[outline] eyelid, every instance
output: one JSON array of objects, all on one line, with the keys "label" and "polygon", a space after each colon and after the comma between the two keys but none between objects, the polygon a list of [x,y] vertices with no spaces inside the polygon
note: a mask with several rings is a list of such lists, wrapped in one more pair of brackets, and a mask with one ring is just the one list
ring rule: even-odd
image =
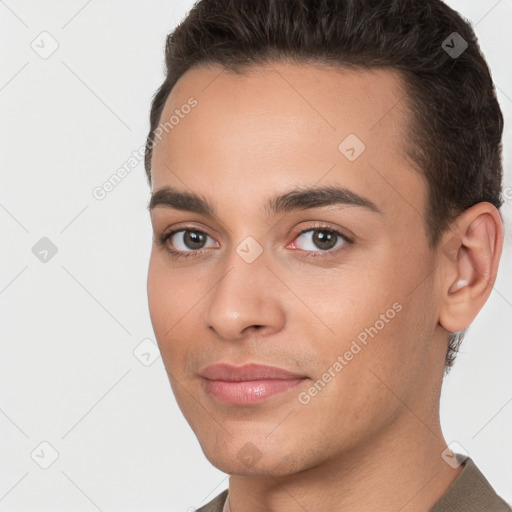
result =
[{"label": "eyelid", "polygon": [[353,242],[355,237],[351,234],[348,234],[346,229],[336,227],[320,221],[315,221],[312,225],[308,226],[297,231],[293,238],[294,240],[299,236],[307,232],[316,230],[321,232],[321,230],[330,231],[336,233],[348,242]]}]

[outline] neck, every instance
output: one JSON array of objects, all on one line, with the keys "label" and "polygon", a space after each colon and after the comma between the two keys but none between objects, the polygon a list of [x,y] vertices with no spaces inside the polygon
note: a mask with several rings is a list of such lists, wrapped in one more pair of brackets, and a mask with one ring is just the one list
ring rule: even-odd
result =
[{"label": "neck", "polygon": [[231,476],[229,482],[229,495],[223,512],[288,512],[300,510],[364,510],[368,512],[428,512],[447,490],[461,472],[462,467],[454,469],[442,459],[441,454],[446,449],[446,443],[442,435],[438,413],[432,419],[432,411],[428,411],[431,419],[428,424],[421,419],[428,418],[428,414],[416,414],[404,406],[404,412],[397,421],[378,437],[350,452],[335,453],[332,458],[322,464],[285,477],[263,476]]}]

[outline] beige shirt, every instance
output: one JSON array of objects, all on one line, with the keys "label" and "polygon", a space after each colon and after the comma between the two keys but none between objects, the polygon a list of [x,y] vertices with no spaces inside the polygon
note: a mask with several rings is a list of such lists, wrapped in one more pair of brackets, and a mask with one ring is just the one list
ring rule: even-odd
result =
[{"label": "beige shirt", "polygon": [[[502,499],[498,496],[489,483],[470,458],[467,458],[464,463],[464,468],[457,478],[442,497],[429,512],[512,512],[512,508]],[[197,512],[222,512],[227,497],[228,491],[227,489],[215,498],[204,506],[197,510]]]}]

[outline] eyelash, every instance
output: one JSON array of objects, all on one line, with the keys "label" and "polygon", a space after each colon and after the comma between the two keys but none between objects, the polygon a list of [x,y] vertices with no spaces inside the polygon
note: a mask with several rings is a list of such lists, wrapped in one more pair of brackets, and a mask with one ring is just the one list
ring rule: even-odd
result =
[{"label": "eyelash", "polygon": [[[336,248],[323,251],[302,251],[306,253],[303,257],[308,258],[322,258],[337,255],[339,251],[344,249],[346,245],[353,245],[353,240],[340,231],[325,225],[317,224],[300,231],[294,236],[293,241],[305,233],[312,231],[322,231],[334,234],[345,242],[342,246]],[[191,227],[184,227],[166,232],[156,238],[159,245],[167,250],[171,257],[176,259],[183,258],[187,258],[191,256],[197,256],[202,253],[208,251],[208,249],[193,250],[187,251],[178,251],[169,247],[168,240],[175,234],[184,231],[188,231],[200,233],[209,236],[205,231]]]}]

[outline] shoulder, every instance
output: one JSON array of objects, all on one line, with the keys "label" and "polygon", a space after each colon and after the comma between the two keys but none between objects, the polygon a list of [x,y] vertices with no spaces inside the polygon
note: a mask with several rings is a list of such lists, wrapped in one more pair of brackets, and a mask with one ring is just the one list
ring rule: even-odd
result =
[{"label": "shoulder", "polygon": [[490,484],[474,463],[471,458],[467,458],[464,463],[464,467],[461,473],[446,492],[430,511],[431,512],[512,512],[512,508],[501,498],[497,494]]},{"label": "shoulder", "polygon": [[228,493],[228,488],[212,500],[202,507],[195,512],[222,512]]}]

